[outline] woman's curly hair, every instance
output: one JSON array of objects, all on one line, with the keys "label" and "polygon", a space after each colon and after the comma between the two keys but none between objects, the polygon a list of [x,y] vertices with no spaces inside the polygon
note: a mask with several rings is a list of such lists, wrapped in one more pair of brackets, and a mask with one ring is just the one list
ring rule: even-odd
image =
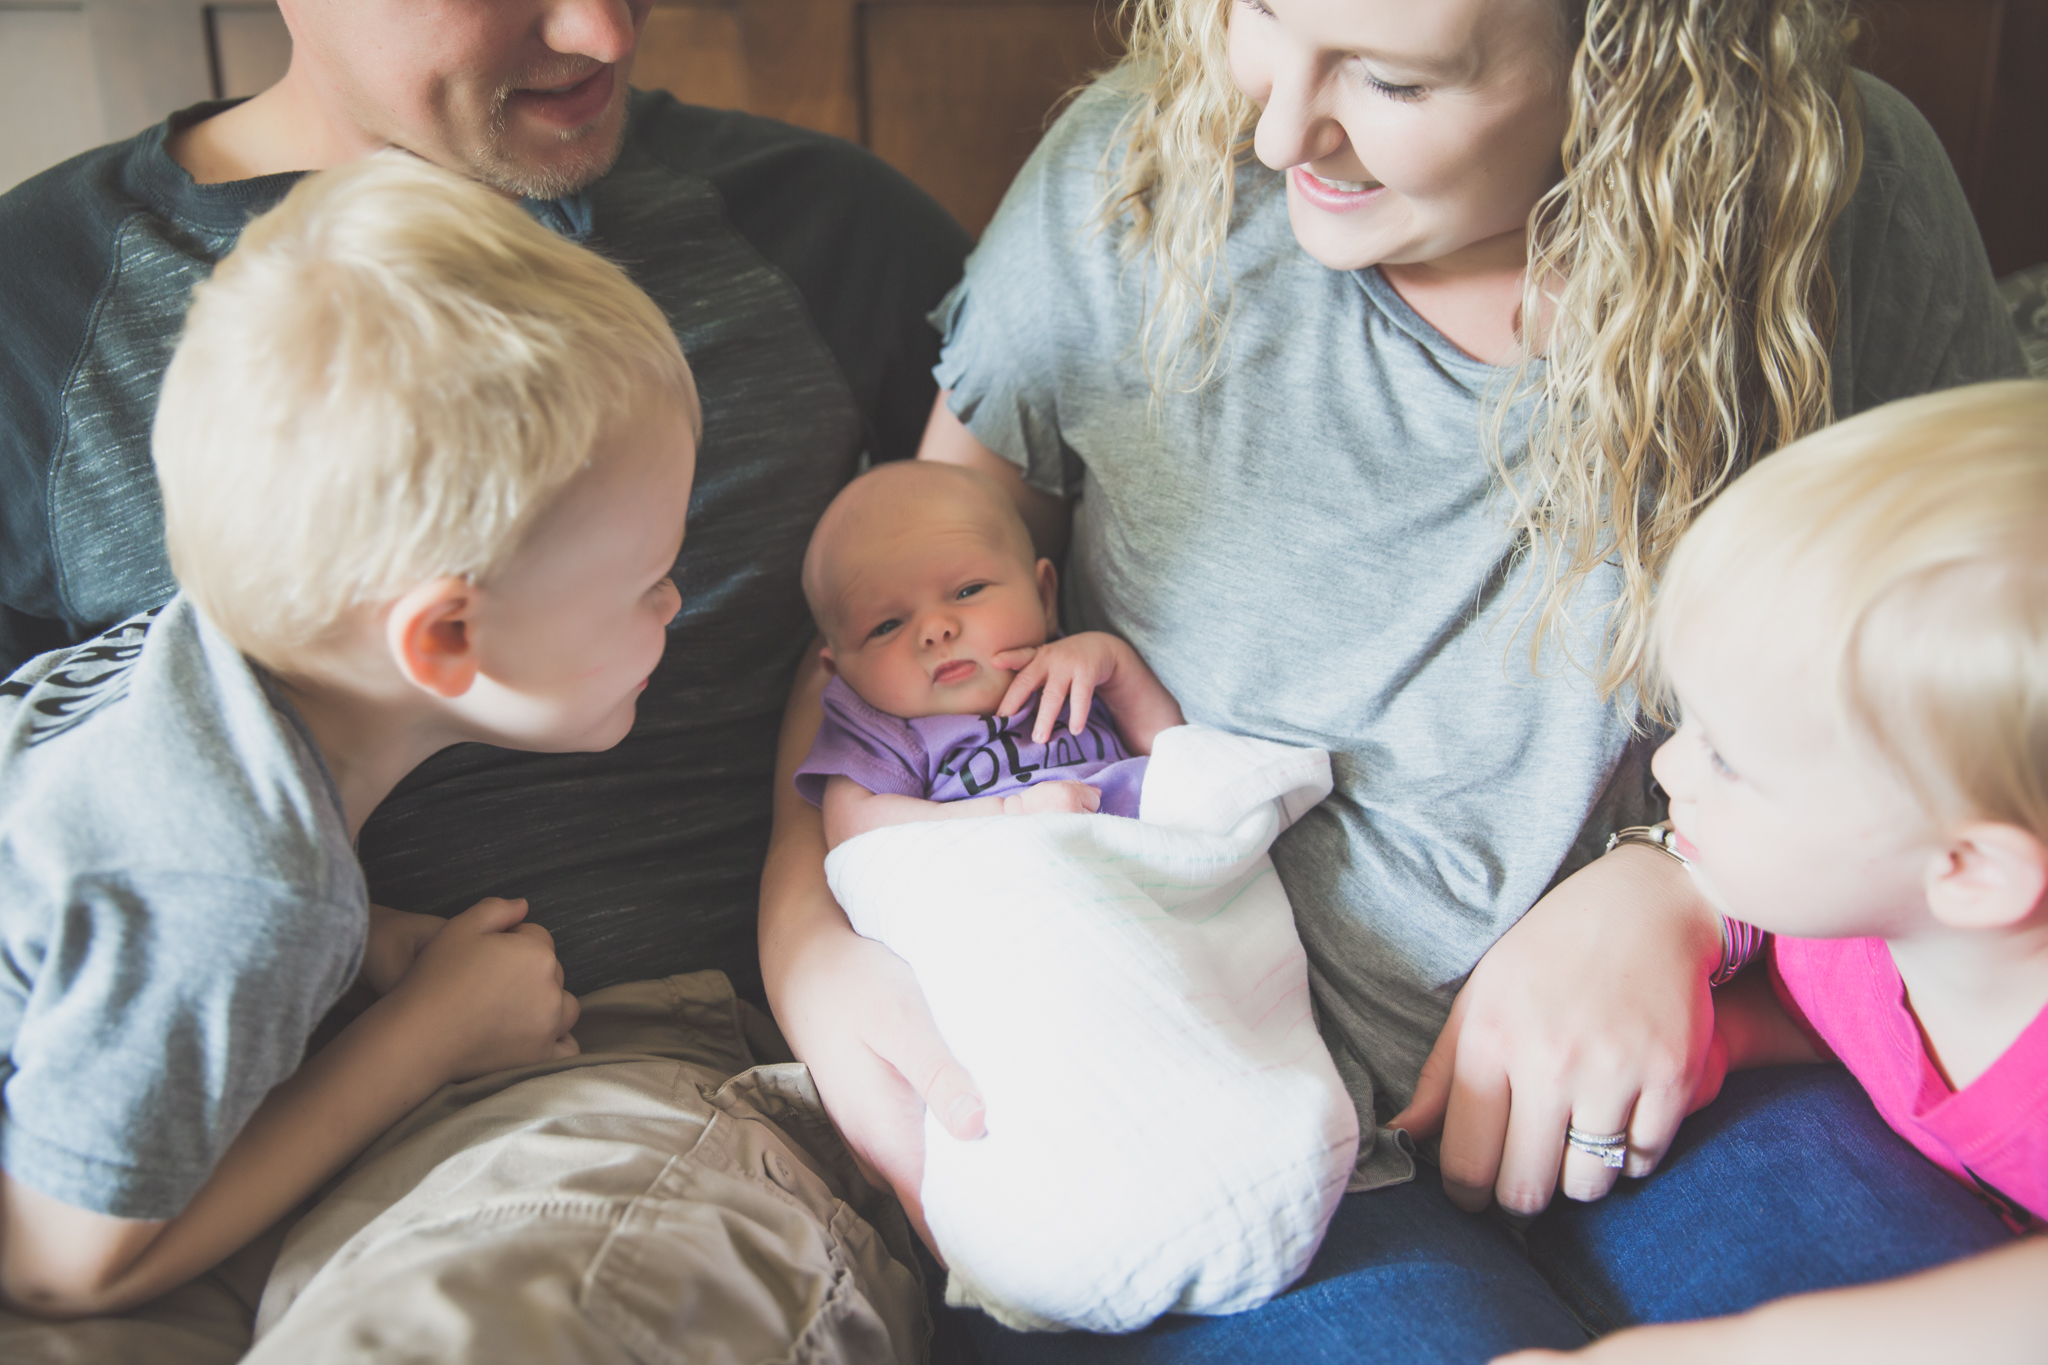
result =
[{"label": "woman's curly hair", "polygon": [[[1620,597],[1600,628],[1602,690],[1612,693],[1631,681],[1642,658],[1650,599],[1661,566],[1695,513],[1731,478],[1765,453],[1829,422],[1835,291],[1828,264],[1828,231],[1853,192],[1861,161],[1861,122],[1846,51],[1853,29],[1846,0],[1560,0],[1571,53],[1562,179],[1532,209],[1523,317],[1544,319],[1541,338],[1501,386],[1485,435],[1512,505],[1512,528],[1534,566],[1532,659],[1553,638],[1572,656],[1585,631],[1570,609],[1587,576],[1611,560],[1621,571]],[[1225,42],[1232,0],[1127,0],[1130,52],[1109,79],[1134,99],[1104,164],[1103,226],[1119,225],[1122,252],[1156,272],[1138,343],[1156,392],[1195,390],[1220,369],[1229,298],[1216,276],[1258,108],[1230,82]],[[1505,425],[1528,411],[1527,453],[1509,464]]]}]

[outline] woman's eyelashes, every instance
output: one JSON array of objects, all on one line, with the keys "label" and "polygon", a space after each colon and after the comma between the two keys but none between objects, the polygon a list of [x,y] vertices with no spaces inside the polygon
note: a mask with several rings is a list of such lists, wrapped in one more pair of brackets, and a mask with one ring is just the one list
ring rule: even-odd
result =
[{"label": "woman's eyelashes", "polygon": [[1386,98],[1399,102],[1413,102],[1421,99],[1427,92],[1427,87],[1420,85],[1400,85],[1386,82],[1360,65],[1356,67],[1360,78],[1368,88]]}]

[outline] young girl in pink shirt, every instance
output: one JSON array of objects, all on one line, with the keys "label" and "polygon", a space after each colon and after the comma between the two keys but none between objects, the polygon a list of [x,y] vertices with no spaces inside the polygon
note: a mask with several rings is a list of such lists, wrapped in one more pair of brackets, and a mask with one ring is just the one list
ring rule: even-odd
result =
[{"label": "young girl in pink shirt", "polygon": [[1652,765],[1671,799],[1669,844],[1727,916],[1771,933],[1766,964],[1718,993],[1713,1051],[1729,1068],[1839,1058],[1896,1132],[1994,1207],[2017,1234],[2014,1244],[1902,1280],[1781,1300],[1741,1316],[1617,1333],[1589,1349],[1599,1360],[1743,1360],[2040,1360],[2048,1339],[2048,997],[2048,381],[2010,381],[1909,399],[1848,420],[1769,457],[1711,505],[1675,552],[1657,603],[1653,646],[1659,672],[1684,721]]}]

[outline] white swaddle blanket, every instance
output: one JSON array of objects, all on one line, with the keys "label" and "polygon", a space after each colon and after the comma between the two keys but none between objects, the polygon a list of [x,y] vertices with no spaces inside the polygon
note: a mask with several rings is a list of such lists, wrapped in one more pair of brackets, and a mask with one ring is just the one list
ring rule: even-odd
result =
[{"label": "white swaddle blanket", "polygon": [[887,944],[914,968],[942,1035],[984,1095],[988,1136],[957,1142],[928,1114],[922,1200],[949,1272],[948,1303],[982,1308],[1012,1327],[1134,1331],[1164,1312],[1229,1313],[1258,1305],[1297,1279],[1312,1258],[1352,1169],[1358,1137],[1355,1111],[1312,1021],[1303,948],[1267,849],[1279,832],[1331,790],[1328,755],[1187,725],[1159,735],[1144,781],[1139,821],[1092,815],[1013,816],[895,825],[848,840],[827,857],[828,880],[858,932]]}]

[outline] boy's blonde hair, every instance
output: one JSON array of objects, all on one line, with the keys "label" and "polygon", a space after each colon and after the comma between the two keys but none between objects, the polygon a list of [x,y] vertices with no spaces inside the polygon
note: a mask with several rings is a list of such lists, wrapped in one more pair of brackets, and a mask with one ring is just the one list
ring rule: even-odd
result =
[{"label": "boy's blonde hair", "polygon": [[1987,819],[2015,825],[2048,839],[2048,381],[2021,380],[1977,385],[1893,403],[1816,433],[1761,462],[1703,512],[1673,555],[1656,604],[1650,640],[1651,663],[1668,658],[1673,640],[1710,607],[1758,613],[1784,609],[1812,631],[1810,654],[1844,729],[1890,761],[1936,820]]},{"label": "boy's blonde hair", "polygon": [[384,602],[442,575],[484,579],[509,558],[540,511],[587,462],[601,435],[656,396],[678,403],[694,427],[701,426],[691,373],[665,316],[616,266],[544,229],[510,198],[395,150],[305,178],[276,208],[249,223],[236,248],[197,291],[163,384],[153,435],[172,568],[182,588],[240,650],[283,672],[356,605]]}]

